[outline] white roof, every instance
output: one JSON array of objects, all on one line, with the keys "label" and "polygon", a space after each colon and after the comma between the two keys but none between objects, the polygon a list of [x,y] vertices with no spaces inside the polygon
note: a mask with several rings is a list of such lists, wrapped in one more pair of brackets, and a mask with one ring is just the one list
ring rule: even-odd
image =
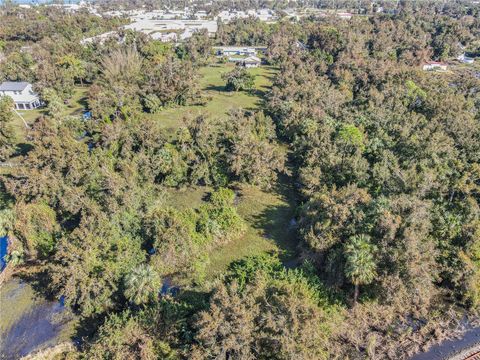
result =
[{"label": "white roof", "polygon": [[261,59],[255,56],[250,56],[246,58],[243,61],[243,62],[248,63],[261,63]]},{"label": "white roof", "polygon": [[224,46],[220,46],[218,47],[214,47],[215,49],[219,49],[227,52],[232,51],[237,51],[252,52],[256,52],[255,48],[244,47],[234,46],[229,47],[231,46],[222,47]]},{"label": "white roof", "polygon": [[267,21],[272,20],[276,18],[274,11],[266,8],[256,10],[252,9],[246,11],[226,10],[222,11],[218,13],[217,17],[226,22],[239,18],[245,18],[251,16],[255,17],[263,21]]},{"label": "white roof", "polygon": [[101,43],[110,37],[118,36],[119,35],[117,31],[112,31],[88,38],[83,39],[79,42],[83,45],[97,41],[98,41]]},{"label": "white roof", "polygon": [[157,40],[174,40],[177,38],[177,34],[173,32],[167,33],[156,32],[152,34],[151,35],[152,39]]}]

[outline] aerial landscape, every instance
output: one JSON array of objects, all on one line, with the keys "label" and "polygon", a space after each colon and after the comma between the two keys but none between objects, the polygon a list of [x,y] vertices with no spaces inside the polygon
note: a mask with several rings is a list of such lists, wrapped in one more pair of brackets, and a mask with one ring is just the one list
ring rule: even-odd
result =
[{"label": "aerial landscape", "polygon": [[0,1],[0,360],[184,360],[302,360],[345,359],[480,360],[480,0],[187,0]]}]

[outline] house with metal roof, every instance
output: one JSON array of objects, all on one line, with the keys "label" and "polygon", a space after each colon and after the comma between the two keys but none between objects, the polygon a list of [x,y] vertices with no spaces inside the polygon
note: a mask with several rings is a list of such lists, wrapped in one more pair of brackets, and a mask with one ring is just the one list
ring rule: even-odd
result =
[{"label": "house with metal roof", "polygon": [[0,96],[10,96],[13,100],[15,104],[15,108],[18,110],[30,110],[35,109],[41,106],[41,102],[38,94],[34,92],[31,84],[27,82],[13,82],[7,81],[0,84]]},{"label": "house with metal roof", "polygon": [[255,56],[250,56],[242,60],[241,63],[241,65],[246,68],[250,68],[257,67],[261,64],[261,59]]}]

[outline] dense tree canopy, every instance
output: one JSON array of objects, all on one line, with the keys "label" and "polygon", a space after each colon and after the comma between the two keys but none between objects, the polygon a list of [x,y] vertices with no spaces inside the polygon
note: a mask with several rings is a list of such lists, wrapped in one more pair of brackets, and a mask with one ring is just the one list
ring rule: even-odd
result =
[{"label": "dense tree canopy", "polygon": [[[0,175],[0,229],[15,240],[9,256],[23,262],[18,272],[41,274],[40,292],[63,299],[89,333],[82,345],[68,356],[89,359],[316,359],[406,358],[452,330],[461,319],[477,319],[480,302],[480,75],[478,64],[462,64],[455,59],[463,52],[480,56],[479,6],[462,0],[446,3],[424,1],[370,4],[345,0],[334,5],[356,12],[350,20],[330,15],[280,19],[272,25],[250,17],[220,25],[215,38],[199,31],[176,47],[133,31],[123,31],[121,42],[113,39],[79,46],[80,39],[113,29],[124,20],[80,13],[67,16],[59,9],[39,7],[38,12],[7,5],[0,12],[0,50],[6,55],[0,62],[0,79],[32,81],[46,103],[28,128],[19,132],[11,98],[0,97],[0,162],[14,164]],[[212,54],[213,45],[268,46],[264,57],[271,86],[260,89],[251,70],[224,64]],[[243,188],[247,186],[265,196],[292,197],[290,217],[282,229],[271,229],[279,223],[268,214],[286,212],[285,205],[275,203],[246,217]],[[251,244],[252,233],[261,228],[264,239],[284,250],[279,256],[296,260],[282,262],[275,254],[260,254],[229,263]],[[251,108],[204,107],[216,96],[259,101]],[[88,87],[83,105],[90,115],[65,114],[77,86]],[[204,69],[218,70],[223,85],[217,87],[201,83]],[[421,66],[427,59],[449,62],[448,71],[423,71]],[[212,258],[229,251],[223,270],[211,269]],[[286,228],[294,246],[285,246],[275,235]],[[310,4],[322,8],[333,6],[329,0]],[[212,14],[226,5],[220,1],[211,8]],[[178,194],[188,194],[186,205]],[[281,1],[272,7],[286,8]]]}]

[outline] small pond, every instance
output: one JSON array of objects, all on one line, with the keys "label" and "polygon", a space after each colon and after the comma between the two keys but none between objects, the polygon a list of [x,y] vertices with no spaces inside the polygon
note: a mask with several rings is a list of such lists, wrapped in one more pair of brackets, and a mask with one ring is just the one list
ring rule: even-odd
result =
[{"label": "small pond", "polygon": [[466,331],[461,338],[456,339],[446,340],[442,342],[431,347],[428,351],[414,355],[410,360],[442,360],[447,359],[456,354],[462,351],[472,347],[480,343],[480,327],[474,327],[466,325],[467,330]]},{"label": "small pond", "polygon": [[62,342],[70,339],[73,331],[73,316],[66,310],[62,301],[48,301],[37,296],[30,285],[18,279],[12,279],[0,288],[0,352],[2,360],[11,360],[18,359],[30,353]]},{"label": "small pond", "polygon": [[8,252],[8,237],[6,236],[2,236],[4,237],[0,237],[0,271],[2,271],[6,266],[6,260],[5,258]]}]

